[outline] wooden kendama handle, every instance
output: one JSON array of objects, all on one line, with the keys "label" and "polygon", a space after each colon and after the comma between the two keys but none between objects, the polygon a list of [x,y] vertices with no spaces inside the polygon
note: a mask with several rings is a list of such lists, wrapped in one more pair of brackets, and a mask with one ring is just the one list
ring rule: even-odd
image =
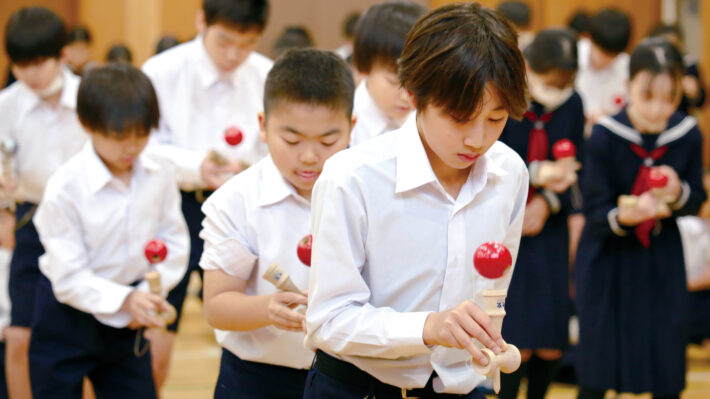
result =
[{"label": "wooden kendama handle", "polygon": [[[145,278],[148,283],[150,293],[157,295],[161,295],[162,293],[161,280],[160,273],[156,271],[151,271],[145,274]],[[177,312],[174,306],[170,305],[168,311],[160,312],[158,316],[163,319],[163,320],[166,325],[171,324],[176,320],[177,316]]]},{"label": "wooden kendama handle", "polygon": [[270,282],[280,290],[294,293],[303,294],[303,292],[294,284],[290,278],[289,274],[284,271],[279,267],[277,263],[274,263],[269,266],[265,272],[262,277],[266,280]]}]

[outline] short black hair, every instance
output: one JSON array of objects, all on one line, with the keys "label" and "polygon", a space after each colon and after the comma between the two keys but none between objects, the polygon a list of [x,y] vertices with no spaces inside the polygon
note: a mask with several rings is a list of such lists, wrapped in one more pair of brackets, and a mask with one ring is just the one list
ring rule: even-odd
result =
[{"label": "short black hair", "polygon": [[494,87],[502,104],[512,118],[520,119],[527,108],[525,63],[517,42],[517,34],[513,26],[498,13],[477,3],[458,3],[440,7],[421,18],[409,33],[399,62],[399,76],[401,84],[413,94],[419,112],[429,105],[441,107],[445,112],[459,120],[466,120],[480,111],[484,104],[483,100],[488,83]]},{"label": "short black hair", "polygon": [[66,43],[67,35],[65,26],[61,18],[55,13],[44,7],[25,7],[12,14],[6,26],[5,33],[5,47],[11,62],[15,64],[29,64],[47,58],[59,58],[62,50]]},{"label": "short black hair", "polygon": [[87,27],[83,26],[75,26],[69,31],[67,41],[67,45],[75,42],[79,42],[92,43],[92,36],[90,32]]},{"label": "short black hair", "polygon": [[570,29],[548,29],[540,31],[533,40],[523,51],[523,53],[531,69],[537,73],[545,73],[553,69],[570,70],[576,70],[578,65],[577,46],[575,35]]},{"label": "short black hair", "polygon": [[628,15],[622,11],[616,9],[608,8],[602,10],[590,19],[590,24],[589,28],[591,39],[598,47],[607,52],[613,54],[617,54],[623,52],[628,45],[631,33],[631,24]]},{"label": "short black hair", "polygon": [[155,54],[158,54],[164,51],[173,47],[177,46],[181,42],[174,36],[170,35],[166,35],[161,37],[156,46]]},{"label": "short black hair", "polygon": [[276,41],[274,45],[274,55],[276,59],[281,55],[288,50],[294,48],[302,48],[313,47],[313,41],[310,33],[304,26],[287,26],[281,35]]},{"label": "short black hair", "polygon": [[240,31],[245,31],[255,29],[261,32],[265,28],[269,13],[269,4],[267,0],[203,0],[203,9],[205,20],[207,26],[220,23],[233,27]]},{"label": "short black hair", "polygon": [[77,114],[83,126],[92,132],[112,137],[122,138],[132,133],[142,136],[147,136],[152,128],[157,128],[160,116],[158,101],[155,91],[148,77],[139,69],[131,65],[123,63],[116,63],[92,69],[82,78],[78,91],[77,102]]},{"label": "short black hair", "polygon": [[577,35],[581,35],[589,32],[590,17],[589,13],[583,10],[577,10],[571,17],[568,22],[568,27],[576,32]]},{"label": "short black hair", "polygon": [[359,19],[361,15],[359,12],[353,12],[348,15],[345,19],[343,23],[342,32],[343,36],[348,39],[353,39],[355,34],[355,30]]},{"label": "short black hair", "polygon": [[132,52],[128,47],[122,44],[116,44],[111,47],[108,51],[106,55],[106,63],[124,63],[131,64],[133,60]]},{"label": "short black hair", "polygon": [[264,113],[268,117],[270,111],[279,104],[289,102],[329,107],[335,110],[342,110],[345,116],[350,118],[352,114],[355,85],[350,68],[341,58],[332,52],[309,48],[307,49],[291,49],[277,59],[267,76],[265,83],[264,98]]},{"label": "short black hair", "polygon": [[646,71],[650,72],[652,76],[663,74],[669,74],[673,82],[673,87],[672,91],[674,96],[681,90],[681,81],[685,71],[685,67],[683,57],[679,50],[666,38],[661,36],[644,39],[634,50],[631,54],[629,64],[629,80],[633,80],[636,75],[641,72]]},{"label": "short black hair", "polygon": [[683,33],[678,25],[664,24],[659,24],[654,26],[649,33],[648,37],[653,37],[669,35],[676,36],[682,43],[683,37]]},{"label": "short black hair", "polygon": [[504,1],[497,6],[497,11],[499,12],[517,27],[520,29],[527,29],[530,24],[530,7],[526,3],[519,1]]},{"label": "short black hair", "polygon": [[408,33],[420,17],[426,13],[426,9],[420,5],[409,1],[390,1],[372,6],[360,18],[357,23],[353,47],[353,53],[354,63],[358,71],[362,73],[368,73],[377,65],[389,68],[396,73],[397,67],[397,61],[402,51]]}]

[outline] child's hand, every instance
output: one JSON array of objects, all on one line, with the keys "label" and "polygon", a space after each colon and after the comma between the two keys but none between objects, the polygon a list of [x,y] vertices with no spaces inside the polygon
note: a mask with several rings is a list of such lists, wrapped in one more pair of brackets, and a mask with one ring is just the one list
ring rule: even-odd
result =
[{"label": "child's hand", "polygon": [[630,226],[635,226],[646,220],[653,219],[665,216],[663,215],[658,215],[659,201],[654,195],[647,191],[639,196],[635,206],[625,207],[619,207],[618,221],[621,225]]},{"label": "child's hand", "polygon": [[163,299],[160,296],[136,290],[133,290],[124,301],[121,310],[127,312],[132,316],[132,320],[128,327],[131,328],[136,328],[144,326],[154,328],[162,328],[164,324],[163,320],[157,315],[161,312],[168,311],[170,305]]},{"label": "child's hand", "polygon": [[539,234],[543,228],[549,216],[550,210],[548,205],[541,195],[535,194],[530,202],[526,206],[523,224],[522,235],[527,236],[533,236]]},{"label": "child's hand", "polygon": [[15,229],[16,219],[14,214],[6,210],[0,210],[0,246],[10,250],[14,249],[15,245]]},{"label": "child's hand", "polygon": [[675,170],[671,167],[666,165],[662,165],[653,169],[656,169],[668,177],[668,182],[665,188],[659,190],[663,198],[670,202],[674,202],[678,200],[682,192],[682,188],[680,179],[678,175]]},{"label": "child's hand", "polygon": [[473,337],[497,354],[501,353],[506,347],[499,331],[494,327],[490,318],[481,308],[468,299],[449,311],[431,313],[426,320],[423,332],[423,342],[427,345],[436,345],[464,349],[468,351],[476,362],[483,366],[487,365],[488,361],[486,357],[474,343]]},{"label": "child's hand", "polygon": [[267,309],[269,319],[273,324],[277,328],[289,331],[300,332],[305,332],[304,325],[305,317],[303,314],[292,310],[299,305],[307,306],[307,296],[289,292],[279,292],[273,293],[270,297]]},{"label": "child's hand", "polygon": [[700,84],[697,78],[691,75],[687,75],[682,78],[682,85],[684,93],[688,98],[692,99],[696,99],[699,94]]},{"label": "child's hand", "polygon": [[0,190],[2,190],[6,192],[6,193],[10,193],[14,192],[17,187],[17,182],[13,180],[8,182],[2,174],[0,174]]},{"label": "child's hand", "polygon": [[223,184],[232,176],[242,171],[243,167],[241,163],[228,160],[223,164],[217,163],[208,155],[202,162],[200,169],[202,179],[209,189],[215,190]]}]

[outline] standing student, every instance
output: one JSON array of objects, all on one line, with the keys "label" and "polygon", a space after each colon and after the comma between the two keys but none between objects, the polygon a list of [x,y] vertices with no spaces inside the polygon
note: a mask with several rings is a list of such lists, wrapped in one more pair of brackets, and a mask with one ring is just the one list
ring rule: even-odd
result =
[{"label": "standing student", "polygon": [[502,1],[496,9],[514,25],[518,33],[518,38],[519,48],[522,50],[526,48],[532,41],[534,39],[535,35],[530,26],[531,18],[531,11],[529,5],[521,1]]},{"label": "standing student", "polygon": [[503,336],[521,350],[523,364],[517,372],[502,375],[501,399],[517,399],[520,379],[528,373],[527,399],[544,399],[548,387],[555,376],[562,351],[568,347],[568,324],[570,316],[568,246],[570,235],[568,228],[568,217],[582,210],[577,186],[570,186],[573,182],[563,177],[542,180],[540,171],[553,160],[552,147],[561,139],[571,140],[580,154],[583,148],[584,114],[581,99],[573,87],[577,64],[576,38],[570,30],[542,30],[523,52],[527,62],[528,85],[533,101],[521,121],[509,120],[500,138],[528,162],[531,184],[524,219],[519,254],[506,303],[506,316],[503,327]]},{"label": "standing student", "polygon": [[14,250],[10,268],[9,293],[12,305],[10,325],[5,331],[7,345],[6,360],[8,388],[12,397],[24,398],[31,397],[27,361],[27,354],[30,338],[30,328],[34,313],[36,281],[39,277],[38,258],[44,251],[32,221],[32,216],[42,196],[47,179],[61,165],[80,149],[87,137],[80,125],[75,112],[79,78],[70,72],[60,60],[60,55],[66,39],[65,25],[58,16],[46,8],[28,7],[16,11],[10,18],[6,26],[5,47],[9,56],[12,70],[19,80],[0,92],[0,114],[3,118],[0,128],[0,138],[14,140],[17,146],[13,167],[15,173],[14,182],[4,182],[3,189],[14,190],[14,200],[17,205],[5,204],[0,212],[0,245]]},{"label": "standing student", "polygon": [[144,245],[153,238],[164,241],[168,250],[167,257],[153,268],[160,273],[162,296],[181,279],[186,269],[189,245],[187,228],[180,211],[180,197],[170,169],[142,155],[151,129],[157,127],[159,114],[157,98],[149,80],[140,70],[125,64],[114,64],[87,72],[78,92],[77,113],[91,139],[78,154],[58,169],[50,179],[34,219],[46,253],[39,259],[43,276],[39,278],[30,349],[30,369],[33,398],[81,398],[84,377],[89,377],[98,398],[157,398],[151,370],[150,354],[135,353],[147,344],[143,338],[143,327],[160,328],[165,326],[156,313],[168,310],[169,303],[159,295],[151,293],[143,275],[152,269],[144,255]]},{"label": "standing student", "polygon": [[502,337],[483,310],[483,289],[506,289],[510,279],[485,280],[473,270],[473,252],[485,241],[501,242],[517,255],[528,188],[528,169],[518,155],[498,139],[509,116],[520,118],[526,109],[524,60],[517,46],[515,29],[495,12],[472,2],[440,7],[420,19],[408,35],[400,61],[399,77],[417,111],[397,130],[336,154],[328,160],[313,190],[312,203],[313,249],[306,334],[307,345],[317,349],[315,361],[308,378],[304,398],[394,398],[411,397],[444,398],[454,394],[467,398],[483,398],[483,393],[475,388],[486,379],[474,371],[473,362],[487,362],[473,339],[498,353],[506,347]]},{"label": "standing student", "polygon": [[[182,209],[190,231],[191,244],[190,263],[186,275],[170,294],[167,300],[178,309],[178,319],[168,327],[168,333],[153,337],[157,386],[161,386],[166,378],[175,334],[177,330],[190,276],[193,271],[200,271],[199,262],[204,243],[199,236],[203,215],[200,208],[205,199],[229,177],[262,158],[267,153],[264,145],[259,142],[259,125],[257,115],[262,106],[264,80],[272,64],[270,60],[254,51],[267,22],[269,8],[267,0],[203,0],[202,17],[205,27],[201,34],[193,40],[172,48],[149,59],[143,66],[144,72],[151,78],[159,99],[162,113],[160,126],[153,142],[146,150],[154,156],[166,159],[175,165],[182,194]],[[231,147],[224,141],[225,132],[232,127],[240,130],[243,136],[240,145]],[[210,155],[210,149],[222,155],[224,163]]]},{"label": "standing student", "polygon": [[421,6],[408,0],[400,0],[386,2],[372,6],[360,17],[356,27],[353,51],[353,60],[358,73],[363,79],[356,90],[354,112],[358,120],[351,137],[351,145],[356,145],[389,131],[399,128],[412,110],[406,92],[401,86],[397,76],[398,62],[407,34],[414,24],[427,10]]},{"label": "standing student", "polygon": [[[657,398],[678,398],[685,385],[685,363],[687,294],[682,244],[675,217],[697,213],[706,196],[702,182],[702,139],[695,119],[675,111],[682,95],[683,60],[678,50],[662,37],[644,40],[632,53],[630,62],[629,105],[614,117],[601,118],[585,146],[583,194],[586,223],[581,237],[575,269],[577,309],[580,323],[580,332],[577,369],[580,388],[579,399],[603,398],[605,390],[636,393],[650,392]],[[650,173],[663,173],[669,181],[661,193],[671,201],[666,209],[659,209],[659,197],[648,191]],[[636,206],[617,206],[619,196],[629,194],[639,196]]]},{"label": "standing student", "polygon": [[603,9],[589,20],[589,31],[590,39],[580,39],[578,52],[579,60],[579,69],[576,79],[576,89],[582,98],[589,128],[596,123],[599,118],[606,115],[613,115],[619,112],[627,102],[627,88],[629,55],[624,52],[629,42],[631,31],[631,25],[628,17],[624,12],[613,9]]},{"label": "standing student", "polygon": [[205,310],[208,321],[215,328],[218,341],[223,348],[220,372],[214,398],[256,398],[265,399],[302,398],[307,371],[313,361],[313,352],[303,346],[303,315],[292,308],[307,304],[307,295],[280,291],[261,277],[271,264],[277,263],[300,289],[308,289],[308,267],[299,260],[297,249],[298,242],[310,233],[310,206],[311,190],[326,160],[333,154],[347,147],[354,120],[351,116],[353,103],[354,84],[348,65],[334,53],[317,50],[296,50],[288,52],[276,61],[266,80],[264,100],[264,112],[260,117],[262,139],[268,144],[271,155],[232,179],[213,194],[203,207],[206,217],[201,235],[205,238],[205,251],[200,263],[205,270]]}]

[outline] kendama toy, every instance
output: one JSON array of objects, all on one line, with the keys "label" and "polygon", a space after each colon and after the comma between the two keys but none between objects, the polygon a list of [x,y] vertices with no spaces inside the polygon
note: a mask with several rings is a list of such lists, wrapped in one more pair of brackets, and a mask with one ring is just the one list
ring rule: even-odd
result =
[{"label": "kendama toy", "polygon": [[[153,239],[147,243],[144,250],[145,256],[150,264],[153,266],[154,269],[145,274],[145,278],[149,285],[149,289],[150,293],[161,296],[162,295],[161,280],[160,273],[154,268],[158,264],[164,261],[168,252],[167,248],[164,242],[158,239]],[[171,304],[167,311],[158,312],[158,317],[161,318],[166,326],[174,322],[177,316],[176,310]]]},{"label": "kendama toy", "polygon": [[[479,246],[474,254],[474,267],[483,278],[496,279],[501,278],[512,265],[512,257],[508,249],[502,244],[495,242],[486,242]],[[474,368],[478,373],[493,378],[494,392],[499,393],[500,389],[500,372],[511,373],[517,370],[521,363],[521,356],[518,348],[510,344],[506,344],[501,353],[497,355],[488,348],[481,348],[482,353],[488,358],[488,363],[485,367],[474,363]],[[505,308],[506,290],[484,290],[482,294],[484,299],[484,310],[491,319],[496,329],[500,331],[502,327],[503,319],[506,313]]]},{"label": "kendama toy", "polygon": [[563,179],[569,184],[574,183],[577,179],[577,172],[581,167],[580,163],[576,161],[576,147],[572,141],[568,139],[562,139],[555,142],[552,148],[552,153],[555,160],[553,163],[543,162],[538,171],[536,180],[540,185],[544,185],[548,181],[554,179]]}]

